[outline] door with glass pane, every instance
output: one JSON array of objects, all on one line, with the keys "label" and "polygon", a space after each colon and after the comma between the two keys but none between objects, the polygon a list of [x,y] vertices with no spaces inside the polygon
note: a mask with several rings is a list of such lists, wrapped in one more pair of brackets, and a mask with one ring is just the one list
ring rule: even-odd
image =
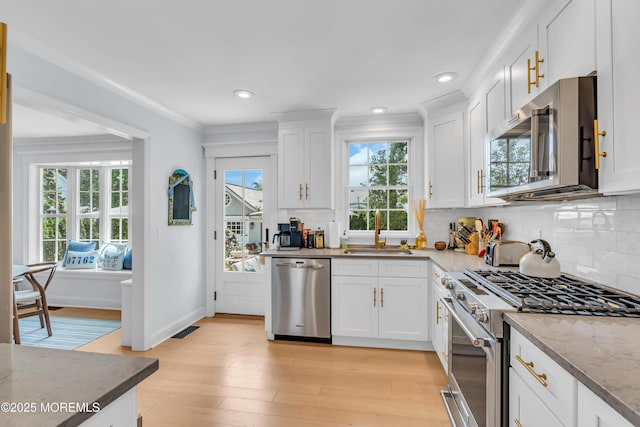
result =
[{"label": "door with glass pane", "polygon": [[269,164],[267,158],[232,158],[216,160],[216,188],[215,211],[217,236],[215,253],[216,259],[216,312],[223,313],[258,315],[264,315],[264,267],[261,263],[258,255],[263,249],[262,245],[265,238],[265,191],[273,190],[262,186],[270,180],[264,178]]}]

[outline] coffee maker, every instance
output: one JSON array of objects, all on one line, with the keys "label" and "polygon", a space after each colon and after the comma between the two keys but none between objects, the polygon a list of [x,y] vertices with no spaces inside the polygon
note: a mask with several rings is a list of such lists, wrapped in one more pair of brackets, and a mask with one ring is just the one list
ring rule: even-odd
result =
[{"label": "coffee maker", "polygon": [[302,235],[303,225],[299,218],[292,217],[288,223],[278,223],[278,233],[274,234],[273,239],[274,244],[277,236],[278,239],[279,250],[299,250],[303,245]]}]

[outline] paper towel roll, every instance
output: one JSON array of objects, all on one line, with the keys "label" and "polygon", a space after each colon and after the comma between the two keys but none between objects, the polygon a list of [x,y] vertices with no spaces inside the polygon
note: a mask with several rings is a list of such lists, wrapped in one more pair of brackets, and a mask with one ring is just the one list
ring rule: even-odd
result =
[{"label": "paper towel roll", "polygon": [[328,222],[327,228],[325,234],[325,243],[326,247],[331,248],[340,248],[340,238],[341,228],[340,223],[335,221]]}]

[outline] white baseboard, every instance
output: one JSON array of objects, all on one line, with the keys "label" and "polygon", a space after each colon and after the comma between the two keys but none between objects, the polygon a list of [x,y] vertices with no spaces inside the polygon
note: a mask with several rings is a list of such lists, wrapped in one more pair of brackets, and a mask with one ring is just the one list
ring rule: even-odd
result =
[{"label": "white baseboard", "polygon": [[431,341],[420,341],[398,340],[352,337],[332,336],[332,344],[335,345],[365,347],[410,350],[433,351],[434,349]]},{"label": "white baseboard", "polygon": [[121,299],[115,299],[94,298],[82,297],[65,297],[47,296],[47,305],[51,306],[70,307],[87,308],[121,310]]},{"label": "white baseboard", "polygon": [[197,309],[176,320],[151,334],[151,344],[150,349],[157,346],[177,333],[201,319],[205,317],[206,311],[206,307],[202,307]]}]

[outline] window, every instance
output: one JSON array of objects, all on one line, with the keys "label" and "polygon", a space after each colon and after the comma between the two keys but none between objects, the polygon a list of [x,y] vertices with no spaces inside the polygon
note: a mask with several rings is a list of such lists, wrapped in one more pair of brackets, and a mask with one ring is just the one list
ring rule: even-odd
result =
[{"label": "window", "polygon": [[228,221],[227,223],[227,227],[230,231],[236,235],[240,236],[244,236],[244,223],[240,221]]},{"label": "window", "polygon": [[405,231],[409,230],[408,221],[409,182],[408,159],[409,139],[400,140],[370,141],[349,141],[348,146],[349,159],[348,164],[349,220],[349,231],[366,231],[375,229],[375,212],[379,209],[381,216],[381,229],[389,231]]},{"label": "window", "polygon": [[63,167],[39,166],[40,188],[39,200],[41,205],[39,239],[39,262],[61,261],[66,251],[67,240],[71,239],[88,242],[96,242],[98,248],[102,241],[115,241],[125,243],[129,241],[128,181],[129,167],[117,167],[101,166],[95,167],[67,166]]}]

